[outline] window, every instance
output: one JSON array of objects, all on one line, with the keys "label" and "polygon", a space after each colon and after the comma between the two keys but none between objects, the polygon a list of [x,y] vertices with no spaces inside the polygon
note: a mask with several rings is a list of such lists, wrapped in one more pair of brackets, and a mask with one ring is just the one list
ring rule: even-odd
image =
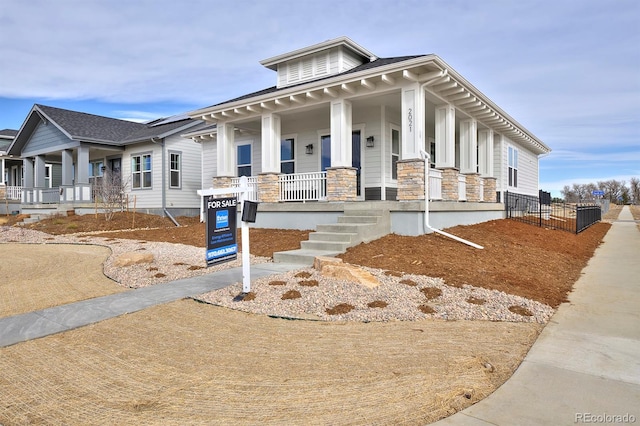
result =
[{"label": "window", "polygon": [[508,149],[508,185],[512,187],[518,187],[518,150],[510,146]]},{"label": "window", "polygon": [[295,172],[294,161],[294,146],[295,142],[293,138],[289,138],[281,141],[281,173],[287,174],[291,174]]},{"label": "window", "polygon": [[436,146],[435,139],[430,137],[428,139],[429,143],[429,147],[430,159],[429,158],[430,166],[431,168],[435,168],[436,158]]},{"label": "window", "polygon": [[151,165],[152,167],[151,154],[144,154],[140,155],[136,155],[132,156],[132,189],[146,189],[152,187],[152,172]]},{"label": "window", "polygon": [[101,161],[94,161],[89,163],[89,176],[90,178],[95,177],[103,177],[104,165],[103,161],[99,160]]},{"label": "window", "polygon": [[397,129],[391,129],[391,165],[392,179],[397,181],[397,163],[400,158],[400,131]]},{"label": "window", "polygon": [[181,153],[177,152],[169,152],[169,188],[181,188]]},{"label": "window", "polygon": [[46,165],[45,168],[45,187],[48,188],[52,188],[52,165]]},{"label": "window", "polygon": [[237,177],[246,176],[251,176],[252,172],[251,159],[251,144],[247,144],[243,145],[237,145]]}]

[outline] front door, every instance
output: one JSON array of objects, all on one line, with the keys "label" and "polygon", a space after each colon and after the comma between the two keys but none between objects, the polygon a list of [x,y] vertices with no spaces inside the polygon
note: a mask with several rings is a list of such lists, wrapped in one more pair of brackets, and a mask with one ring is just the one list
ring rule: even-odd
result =
[{"label": "front door", "polygon": [[119,187],[121,186],[121,158],[113,158],[107,160],[107,170],[109,182],[113,185]]},{"label": "front door", "polygon": [[[362,185],[361,176],[361,130],[356,130],[352,132],[352,167],[356,168],[357,184],[357,196],[361,197],[361,183]],[[330,135],[321,136],[321,171],[324,171],[331,166],[331,139]]]}]

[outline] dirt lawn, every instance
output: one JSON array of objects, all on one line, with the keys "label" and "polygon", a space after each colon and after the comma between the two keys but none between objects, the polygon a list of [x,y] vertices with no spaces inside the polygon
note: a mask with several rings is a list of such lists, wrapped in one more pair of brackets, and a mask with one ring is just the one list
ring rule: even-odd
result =
[{"label": "dirt lawn", "polygon": [[[82,328],[0,349],[0,424],[256,424],[425,424],[449,415],[486,397],[513,373],[542,329],[540,324],[473,321],[425,321],[376,323],[333,323],[284,320],[242,313],[185,299]],[[348,262],[392,270],[441,276],[452,286],[467,283],[506,291],[556,306],[563,300],[610,225],[599,223],[578,236],[566,232],[545,230],[509,221],[493,221],[485,224],[449,229],[452,233],[486,246],[481,252],[436,236],[404,237],[394,235],[350,249],[343,257]],[[8,282],[14,297],[6,305],[24,303],[44,292],[53,304],[69,303],[64,294],[74,292],[94,298],[98,283],[90,280],[77,288],[51,285],[51,268],[27,271],[33,281],[28,290],[15,291],[23,281],[15,270],[2,269],[2,283]],[[169,223],[145,222],[144,215],[136,215],[136,225],[160,227],[156,229],[117,232],[117,237],[178,242],[204,246],[204,225],[181,218],[187,226],[176,228]],[[124,215],[108,225],[87,217],[54,218],[34,226],[49,233],[89,231],[99,227],[113,230],[131,227],[132,217]],[[297,247],[307,232],[252,229],[252,253],[261,255]],[[72,274],[98,268],[107,255],[103,248],[83,246],[83,252],[62,253],[61,246],[53,246],[57,264],[86,265],[71,269],[65,281],[84,282]],[[3,307],[2,316],[11,315],[11,310]],[[33,251],[26,256],[48,257]]]}]

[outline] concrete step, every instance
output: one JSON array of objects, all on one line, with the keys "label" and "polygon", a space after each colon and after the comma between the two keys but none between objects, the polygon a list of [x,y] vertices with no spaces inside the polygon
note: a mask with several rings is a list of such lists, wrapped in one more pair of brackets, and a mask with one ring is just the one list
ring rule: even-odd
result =
[{"label": "concrete step", "polygon": [[378,216],[378,217],[382,215],[380,211],[376,210],[345,210],[343,213],[344,216]]},{"label": "concrete step", "polygon": [[36,223],[43,219],[47,217],[48,216],[38,215],[32,215],[28,218],[26,218],[23,220],[23,224],[29,224]]},{"label": "concrete step", "polygon": [[309,241],[327,241],[346,242],[351,243],[357,235],[356,233],[347,233],[325,232],[313,232],[309,234]]},{"label": "concrete step", "polygon": [[301,241],[301,249],[323,250],[343,252],[352,244],[349,242],[322,241],[321,241]]},{"label": "concrete step", "polygon": [[355,223],[374,224],[378,222],[378,216],[368,215],[362,215],[364,216],[356,215],[346,215],[338,217],[338,223]]},{"label": "concrete step", "polygon": [[342,253],[338,251],[324,250],[299,249],[297,250],[293,250],[273,253],[274,262],[281,263],[290,263],[311,266],[313,263],[316,256],[327,256],[332,257]]},{"label": "concrete step", "polygon": [[344,233],[359,234],[363,230],[367,229],[370,224],[350,223],[341,223],[339,224],[323,224],[317,225],[316,230],[319,232]]},{"label": "concrete step", "polygon": [[338,223],[316,225],[316,232],[309,233],[309,240],[301,242],[301,249],[274,253],[274,262],[285,263],[299,263],[305,265],[312,265],[316,256],[333,256],[345,252],[347,248],[364,241],[369,241],[387,232],[386,226],[381,212],[374,210],[354,210],[345,211],[343,215],[338,217]]}]

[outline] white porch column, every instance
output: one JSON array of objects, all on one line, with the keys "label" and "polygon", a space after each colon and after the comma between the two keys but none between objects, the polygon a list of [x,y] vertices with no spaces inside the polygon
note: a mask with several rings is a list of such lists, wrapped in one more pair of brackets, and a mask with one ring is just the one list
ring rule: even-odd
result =
[{"label": "white porch column", "polygon": [[281,130],[281,120],[279,115],[275,114],[262,114],[262,134],[261,138],[262,150],[262,173],[280,173],[281,151],[280,153]]},{"label": "white porch column", "polygon": [[2,185],[6,184],[5,179],[5,159],[3,158],[1,159],[0,178],[0,185]]},{"label": "white porch column", "polygon": [[435,132],[436,154],[435,164],[437,168],[455,168],[455,106],[448,104],[436,107],[435,122]]},{"label": "white porch column", "polygon": [[474,119],[469,119],[461,122],[460,135],[460,170],[462,174],[477,173],[477,121]]},{"label": "white porch column", "polygon": [[425,150],[425,110],[425,104],[424,91],[420,88],[420,84],[417,83],[402,89],[401,112],[402,127],[401,160],[412,159],[421,159],[420,150]]},{"label": "white porch column", "polygon": [[73,183],[73,154],[71,150],[62,150],[62,186],[71,186]]},{"label": "white porch column", "polygon": [[35,183],[35,187],[40,188],[45,188],[46,184],[46,166],[45,157],[41,155],[37,155],[35,158],[35,175],[34,179]]},{"label": "white porch column", "polygon": [[89,168],[89,148],[81,144],[78,147],[77,151],[76,172],[76,184],[80,184],[89,185],[89,178],[88,174]]},{"label": "white porch column", "polygon": [[493,177],[493,171],[494,167],[493,164],[494,140],[493,129],[488,129],[486,130],[480,130],[478,136],[478,151],[479,159],[478,157],[479,171],[482,177]]},{"label": "white porch column", "polygon": [[336,100],[331,102],[331,167],[352,167],[352,107],[351,102],[344,100]]},{"label": "white porch column", "polygon": [[231,177],[236,176],[236,153],[235,142],[234,125],[226,122],[219,122],[217,125],[217,176],[222,177]]}]

